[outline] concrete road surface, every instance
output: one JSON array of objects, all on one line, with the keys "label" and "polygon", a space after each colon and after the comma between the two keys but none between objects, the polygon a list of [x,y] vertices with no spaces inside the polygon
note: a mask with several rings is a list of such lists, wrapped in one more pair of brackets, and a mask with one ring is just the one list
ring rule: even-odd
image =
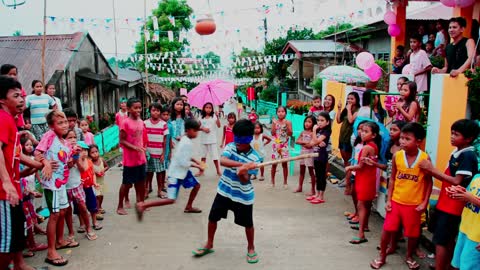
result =
[{"label": "concrete road surface", "polygon": [[[80,247],[61,251],[62,255],[69,259],[69,263],[64,269],[86,269],[90,270],[111,269],[131,270],[136,269],[194,269],[198,270],[207,269],[231,270],[244,269],[300,270],[305,269],[370,269],[369,264],[378,254],[376,247],[379,242],[383,220],[377,215],[373,215],[370,222],[371,232],[366,234],[369,242],[361,245],[353,245],[348,242],[355,234],[343,215],[343,211],[352,209],[351,200],[343,195],[343,191],[329,184],[326,193],[326,204],[312,205],[305,200],[305,195],[292,192],[298,182],[298,166],[294,176],[289,176],[289,189],[282,188],[282,178],[277,176],[277,187],[273,189],[269,187],[270,171],[266,172],[267,180],[262,182],[254,181],[256,200],[254,207],[255,242],[260,261],[255,265],[249,265],[246,261],[246,241],[244,229],[233,223],[233,213],[229,213],[228,219],[220,221],[215,240],[214,253],[201,258],[193,258],[191,251],[203,245],[207,235],[207,222],[209,210],[215,196],[218,179],[211,161],[207,160],[208,168],[205,176],[199,178],[202,187],[194,205],[204,210],[199,214],[186,214],[182,212],[189,192],[181,189],[178,202],[174,205],[155,208],[147,212],[142,223],[137,222],[133,209],[128,209],[129,215],[121,217],[115,213],[122,170],[117,167],[110,170],[106,176],[107,190],[104,207],[107,211],[102,230],[97,232],[99,237],[96,241],[88,241],[83,234],[77,234],[76,238],[80,243]],[[404,261],[405,244],[401,244],[401,248],[397,254],[391,255],[383,269],[408,269]],[[27,260],[31,265],[36,267],[44,265],[45,252],[38,252],[35,257]],[[38,242],[46,242],[45,236],[37,236]],[[130,195],[131,200],[135,201],[135,194],[131,190]],[[304,184],[304,191],[308,190],[309,180]],[[198,158],[198,147],[193,150]],[[78,219],[73,226],[78,227]]]}]

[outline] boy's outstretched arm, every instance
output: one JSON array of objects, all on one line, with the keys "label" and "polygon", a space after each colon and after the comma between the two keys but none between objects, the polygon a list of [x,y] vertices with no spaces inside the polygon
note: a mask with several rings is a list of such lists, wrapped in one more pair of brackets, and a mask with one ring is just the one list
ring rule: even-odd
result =
[{"label": "boy's outstretched arm", "polygon": [[455,176],[451,176],[441,172],[441,171],[435,168],[430,160],[423,160],[419,163],[419,167],[424,170],[429,174],[439,180],[449,182],[449,183],[454,185],[458,185],[462,182],[466,175],[458,174]]}]

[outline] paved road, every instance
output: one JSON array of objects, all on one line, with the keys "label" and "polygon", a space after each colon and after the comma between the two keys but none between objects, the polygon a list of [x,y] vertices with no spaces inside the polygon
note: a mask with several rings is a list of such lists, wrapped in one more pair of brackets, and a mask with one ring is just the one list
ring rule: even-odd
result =
[{"label": "paved road", "polygon": [[[133,209],[128,210],[130,215],[120,216],[114,214],[121,177],[121,170],[115,167],[107,174],[106,181],[108,188],[104,206],[107,211],[103,224],[105,228],[97,233],[99,237],[96,241],[88,241],[83,235],[77,235],[77,240],[82,244],[78,248],[62,251],[62,255],[69,259],[69,264],[63,269],[87,269],[91,270],[104,269],[233,269],[369,269],[369,262],[377,256],[376,246],[380,238],[382,220],[376,215],[371,219],[370,228],[372,232],[367,234],[368,243],[358,246],[347,243],[355,235],[343,216],[343,212],[351,208],[351,203],[336,186],[328,185],[326,193],[327,204],[313,205],[307,203],[304,195],[291,193],[297,184],[298,168],[294,176],[289,177],[289,190],[279,186],[274,189],[268,187],[268,181],[254,182],[256,193],[256,202],[254,208],[254,219],[256,231],[256,248],[261,260],[257,265],[246,264],[246,241],[243,228],[233,224],[233,214],[229,213],[229,218],[220,222],[217,232],[215,246],[216,252],[200,259],[192,257],[191,250],[201,246],[206,238],[208,212],[216,192],[217,179],[211,161],[205,176],[200,178],[202,186],[195,205],[205,211],[200,214],[184,214],[183,210],[188,193],[182,190],[177,204],[153,209],[147,212],[143,223],[137,223]],[[402,256],[396,254],[388,257],[388,264],[382,269],[407,269]],[[39,252],[34,258],[27,260],[34,266],[44,265],[45,252]],[[403,245],[399,253],[404,254],[405,249]],[[129,198],[134,199],[134,194],[132,190]],[[46,242],[43,236],[37,239]],[[305,189],[310,184],[306,180]],[[193,149],[197,155],[199,149]]]}]

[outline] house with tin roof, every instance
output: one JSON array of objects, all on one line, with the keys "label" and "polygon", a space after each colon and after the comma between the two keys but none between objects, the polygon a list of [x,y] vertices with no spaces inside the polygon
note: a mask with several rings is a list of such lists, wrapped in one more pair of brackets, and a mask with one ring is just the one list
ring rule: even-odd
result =
[{"label": "house with tin roof", "polygon": [[287,42],[282,51],[282,54],[295,54],[295,59],[287,69],[291,77],[297,80],[297,93],[289,96],[293,98],[298,98],[302,100],[309,100],[313,97],[314,93],[313,89],[310,86],[310,84],[322,70],[331,65],[340,65],[345,63],[349,64],[353,61],[356,48],[337,42],[330,40],[292,40]]},{"label": "house with tin roof", "polygon": [[[105,113],[111,113],[118,110],[119,88],[126,84],[126,82],[115,79],[116,76],[106,59],[90,35],[86,32],[77,32],[72,34],[46,35],[45,54],[45,83],[53,83],[56,87],[56,96],[60,98],[64,108],[73,108],[81,117],[92,116],[97,119]],[[5,36],[0,38],[0,64],[12,64],[18,68],[18,79],[26,91],[30,94],[32,80],[42,80],[42,48],[43,36]]]}]

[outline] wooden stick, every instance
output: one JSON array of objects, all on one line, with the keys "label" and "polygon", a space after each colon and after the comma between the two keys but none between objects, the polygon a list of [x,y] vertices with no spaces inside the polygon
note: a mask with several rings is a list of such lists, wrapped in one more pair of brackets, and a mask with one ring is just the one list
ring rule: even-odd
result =
[{"label": "wooden stick", "polygon": [[273,165],[286,162],[292,161],[309,158],[314,158],[319,156],[319,153],[311,153],[307,154],[304,154],[293,157],[276,160],[260,163],[255,166],[258,168]]}]

